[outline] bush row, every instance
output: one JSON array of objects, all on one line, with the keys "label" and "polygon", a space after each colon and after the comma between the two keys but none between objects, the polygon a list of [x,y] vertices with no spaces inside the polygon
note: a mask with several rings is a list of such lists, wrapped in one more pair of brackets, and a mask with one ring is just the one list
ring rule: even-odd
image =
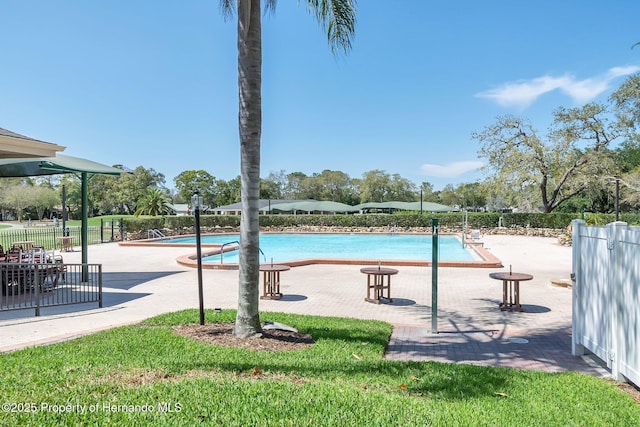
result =
[{"label": "bush row", "polygon": [[[463,217],[463,213],[414,214],[404,214],[320,215],[262,215],[259,220],[262,227],[294,227],[298,226],[325,227],[396,227],[400,228],[431,227],[433,218],[437,218],[441,227],[461,227]],[[566,229],[573,219],[581,218],[581,214],[555,213],[471,213],[466,214],[468,228],[520,227],[554,229]],[[130,233],[143,233],[151,229],[193,232],[194,216],[167,216],[163,217],[136,219],[125,219],[125,230]],[[240,224],[240,217],[233,215],[200,215],[201,228],[237,228]],[[585,213],[584,218],[588,225],[604,225],[615,220],[615,214],[595,214]],[[622,214],[619,219],[633,225],[640,225],[640,214]]]}]

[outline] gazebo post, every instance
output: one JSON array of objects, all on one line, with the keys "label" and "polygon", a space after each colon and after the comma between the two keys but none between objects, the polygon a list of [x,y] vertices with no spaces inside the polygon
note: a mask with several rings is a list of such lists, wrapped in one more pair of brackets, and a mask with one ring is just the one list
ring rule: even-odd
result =
[{"label": "gazebo post", "polygon": [[82,251],[81,255],[82,269],[82,282],[88,282],[88,179],[87,172],[81,172],[81,190],[82,204],[81,213],[82,217],[81,226],[81,243]]}]

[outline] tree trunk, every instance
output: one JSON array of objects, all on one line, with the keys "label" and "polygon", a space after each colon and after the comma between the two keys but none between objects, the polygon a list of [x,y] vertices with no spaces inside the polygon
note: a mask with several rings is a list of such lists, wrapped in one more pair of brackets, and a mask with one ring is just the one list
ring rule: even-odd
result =
[{"label": "tree trunk", "polygon": [[238,0],[238,73],[239,95],[239,131],[241,155],[241,207],[239,270],[239,285],[238,306],[234,334],[242,338],[247,338],[262,334],[259,316],[259,222],[258,213],[260,170],[261,110],[261,65],[262,61],[260,0]]}]

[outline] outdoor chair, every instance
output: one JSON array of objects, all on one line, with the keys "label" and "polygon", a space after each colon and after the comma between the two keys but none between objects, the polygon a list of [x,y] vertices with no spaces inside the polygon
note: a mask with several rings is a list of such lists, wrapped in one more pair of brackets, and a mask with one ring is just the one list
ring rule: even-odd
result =
[{"label": "outdoor chair", "polygon": [[470,232],[467,236],[467,238],[466,243],[480,246],[484,246],[484,242],[481,241],[482,235],[480,230],[478,229],[474,229],[470,231]]},{"label": "outdoor chair", "polygon": [[[46,263],[55,264],[57,268],[58,275],[64,282],[66,279],[66,266],[64,265],[64,261],[62,255],[56,254],[54,249],[46,253]],[[57,278],[56,281],[57,283]]]},{"label": "outdoor chair", "polygon": [[6,255],[6,260],[10,262],[18,262],[21,260],[22,256],[22,248],[18,246],[12,246],[9,250]]}]

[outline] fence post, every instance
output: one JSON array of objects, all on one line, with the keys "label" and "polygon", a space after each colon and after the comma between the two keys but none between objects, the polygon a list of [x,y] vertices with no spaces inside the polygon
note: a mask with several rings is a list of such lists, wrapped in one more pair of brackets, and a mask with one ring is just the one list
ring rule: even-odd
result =
[{"label": "fence post", "polygon": [[34,263],[33,267],[34,277],[33,279],[34,283],[34,290],[33,290],[35,297],[36,303],[35,312],[35,316],[40,316],[40,302],[41,294],[40,296],[41,291],[40,286],[41,286],[40,281],[40,266],[36,263],[34,258]]},{"label": "fence post", "polygon": [[581,231],[585,224],[585,220],[572,220],[572,271],[571,275],[572,283],[572,355],[577,356],[584,355],[583,334],[583,324],[584,311],[582,308],[583,303],[581,295],[583,284],[581,265],[582,260],[581,253]]},{"label": "fence post", "polygon": [[625,303],[624,299],[622,278],[623,258],[620,245],[622,230],[628,225],[624,222],[617,221],[607,225],[607,246],[611,250],[609,254],[610,260],[609,265],[610,269],[609,274],[609,286],[611,298],[608,302],[611,307],[611,342],[610,357],[612,378],[619,381],[624,381],[624,377],[621,373],[621,368],[625,336],[624,307]]}]

